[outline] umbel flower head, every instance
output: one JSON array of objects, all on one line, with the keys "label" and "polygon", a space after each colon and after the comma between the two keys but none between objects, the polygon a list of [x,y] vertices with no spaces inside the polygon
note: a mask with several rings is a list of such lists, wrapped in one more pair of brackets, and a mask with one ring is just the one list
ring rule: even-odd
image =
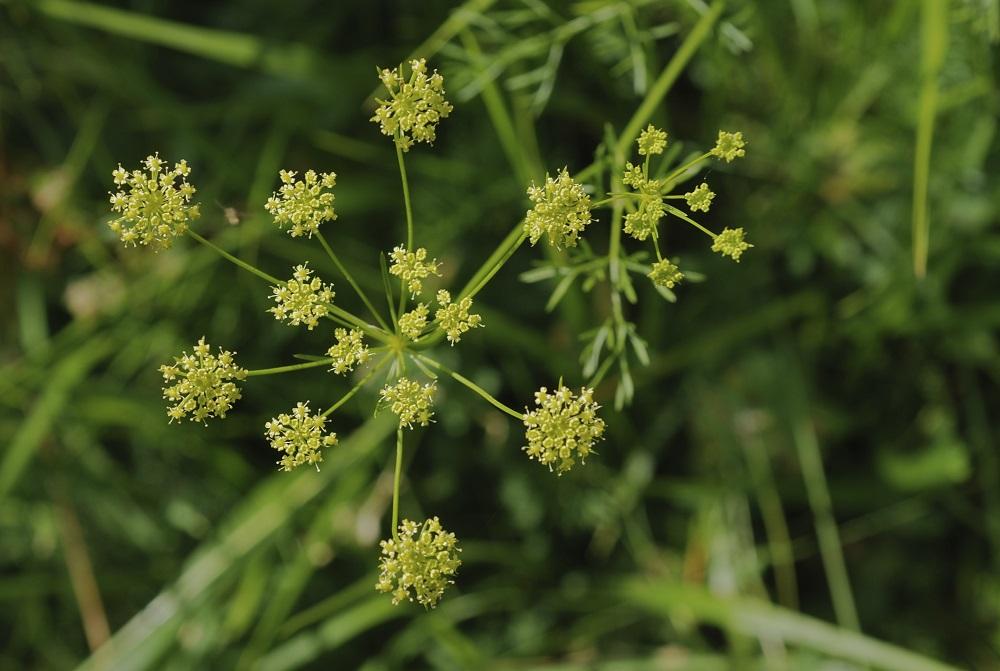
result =
[{"label": "umbel flower head", "polygon": [[655,235],[658,224],[665,212],[665,206],[660,190],[662,185],[660,181],[648,179],[644,167],[634,165],[627,161],[622,180],[624,184],[633,188],[640,197],[635,210],[625,215],[623,230],[636,239],[642,241],[647,239],[651,235]]},{"label": "umbel flower head", "polygon": [[423,303],[418,303],[414,309],[405,313],[399,317],[399,326],[401,334],[405,337],[411,340],[416,340],[427,325],[427,319],[429,312],[427,305]]},{"label": "umbel flower head", "polygon": [[166,411],[171,421],[180,420],[189,415],[191,420],[202,422],[211,417],[224,418],[235,402],[242,396],[235,382],[244,380],[249,372],[235,363],[234,353],[219,348],[216,355],[211,354],[211,347],[202,337],[193,349],[193,354],[184,353],[171,365],[162,365],[159,369],[166,384],[163,390],[163,397],[171,404]]},{"label": "umbel flower head", "polygon": [[323,460],[322,449],[335,446],[338,441],[336,433],[325,433],[326,416],[311,414],[307,403],[300,402],[287,414],[281,414],[267,422],[265,426],[266,435],[272,447],[282,455],[277,464],[286,472],[305,463],[317,465]]},{"label": "umbel flower head", "polygon": [[336,173],[317,173],[311,169],[306,172],[303,180],[296,180],[296,171],[282,170],[278,173],[282,183],[277,193],[273,193],[266,203],[265,208],[274,218],[276,224],[283,230],[286,226],[291,237],[305,236],[310,237],[319,230],[321,223],[337,219],[333,206],[335,197],[331,190],[336,185]]},{"label": "umbel flower head", "polygon": [[333,332],[336,342],[327,351],[327,356],[333,358],[330,371],[340,375],[349,372],[356,366],[364,364],[369,359],[369,350],[363,341],[363,333],[358,329],[347,330],[343,328],[338,328]]},{"label": "umbel flower head", "polygon": [[528,445],[523,448],[531,459],[535,459],[560,475],[572,468],[578,459],[582,464],[592,451],[594,443],[602,437],[606,423],[596,414],[600,406],[593,399],[593,389],[581,388],[579,395],[574,396],[571,391],[560,383],[559,389],[551,393],[543,386],[535,395],[535,410],[525,411],[524,420]]},{"label": "umbel flower head", "polygon": [[667,134],[664,130],[658,129],[650,123],[645,130],[641,132],[637,141],[638,145],[638,153],[641,155],[655,155],[662,154],[667,144]]},{"label": "umbel flower head", "polygon": [[390,254],[391,264],[389,270],[392,275],[398,276],[407,283],[407,287],[413,298],[423,290],[422,280],[432,275],[440,276],[438,269],[440,264],[434,259],[427,261],[428,251],[424,248],[419,248],[412,252],[407,250],[405,246],[399,245]]},{"label": "umbel flower head", "polygon": [[684,275],[677,265],[665,259],[663,259],[653,264],[651,271],[648,275],[655,285],[671,289],[684,278]]},{"label": "umbel flower head", "polygon": [[121,215],[109,223],[109,227],[117,234],[126,246],[147,245],[157,250],[170,248],[174,237],[185,234],[189,223],[200,216],[199,205],[188,205],[197,189],[186,180],[191,170],[184,159],[175,164],[172,170],[165,170],[166,164],[157,154],[146,157],[143,165],[146,171],[134,170],[129,174],[120,164],[112,174],[115,185],[121,189],[110,194],[110,203],[113,211]]},{"label": "umbel flower head", "polygon": [[707,184],[703,182],[692,191],[684,194],[688,206],[692,211],[696,211],[700,210],[704,212],[708,212],[712,201],[716,194],[710,190]]},{"label": "umbel flower head", "polygon": [[272,287],[272,297],[276,305],[268,310],[280,321],[288,321],[292,326],[305,324],[310,331],[317,325],[319,320],[328,314],[329,306],[335,296],[332,285],[323,283],[318,277],[312,277],[312,272],[305,263],[294,267],[293,277],[283,285]]},{"label": "umbel flower head", "polygon": [[433,398],[436,391],[436,382],[421,385],[417,382],[406,378],[401,378],[393,385],[386,385],[380,392],[381,402],[389,405],[392,412],[397,415],[401,426],[412,428],[414,423],[427,426],[433,415]]},{"label": "umbel flower head", "polygon": [[744,231],[742,227],[734,229],[726,228],[715,238],[712,246],[712,250],[725,256],[729,256],[735,261],[739,262],[742,253],[753,246],[744,240]]},{"label": "umbel flower head", "polygon": [[394,138],[396,144],[403,152],[408,151],[414,142],[433,143],[436,137],[436,127],[441,119],[448,117],[453,108],[444,97],[443,77],[435,70],[428,76],[425,58],[410,61],[410,76],[406,80],[402,65],[395,69],[383,69],[379,71],[379,77],[389,94],[388,100],[377,99],[379,105],[370,121],[378,123],[383,134]]},{"label": "umbel flower head", "polygon": [[472,297],[465,297],[456,303],[452,303],[450,292],[440,289],[437,293],[437,300],[441,307],[435,312],[435,318],[446,333],[448,341],[453,345],[460,341],[462,334],[474,328],[483,326],[482,319],[479,314],[469,314],[472,307]]},{"label": "umbel flower head", "polygon": [[745,156],[745,142],[741,131],[733,133],[720,130],[718,135],[717,142],[713,149],[711,150],[711,154],[729,163],[736,158]]},{"label": "umbel flower head", "polygon": [[427,608],[433,608],[441,598],[447,585],[455,583],[453,579],[462,562],[459,558],[460,549],[454,534],[444,530],[436,516],[421,524],[405,519],[400,523],[398,535],[392,539],[381,541],[380,572],[376,588],[379,592],[391,593],[394,606],[405,600],[415,601]]},{"label": "umbel flower head", "polygon": [[547,174],[545,184],[541,186],[533,184],[527,189],[527,195],[534,204],[525,217],[524,230],[532,245],[536,244],[543,234],[547,234],[549,242],[557,249],[575,246],[579,236],[591,221],[590,210],[590,197],[585,191],[583,185],[575,181],[564,167],[554,179]]}]

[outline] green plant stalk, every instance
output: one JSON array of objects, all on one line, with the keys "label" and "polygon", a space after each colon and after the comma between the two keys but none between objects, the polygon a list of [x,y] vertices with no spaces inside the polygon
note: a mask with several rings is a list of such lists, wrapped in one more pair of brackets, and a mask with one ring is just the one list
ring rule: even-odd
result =
[{"label": "green plant stalk", "polygon": [[400,172],[402,188],[403,192],[407,227],[407,251],[413,251],[413,220],[412,211],[408,181],[403,152],[398,143],[394,142]]},{"label": "green plant stalk", "polygon": [[638,135],[643,125],[647,123],[660,103],[703,41],[707,38],[712,28],[720,16],[725,5],[725,0],[716,0],[699,20],[650,88],[646,96],[622,132],[612,154],[624,156],[629,147]]},{"label": "green plant stalk", "polygon": [[[484,85],[480,93],[489,117],[506,156],[517,177],[520,184],[526,184],[530,179],[529,170],[526,166],[526,160],[521,148],[521,143],[501,92],[494,79],[490,79]],[[471,30],[466,29],[461,32],[462,43],[468,53],[477,65],[481,62],[483,56],[479,44]]]},{"label": "green plant stalk", "polygon": [[716,234],[702,225],[690,218],[681,210],[671,205],[665,203],[664,206],[668,212],[690,224],[706,234],[714,240],[717,236]]},{"label": "green plant stalk", "polygon": [[274,285],[282,285],[283,281],[262,271],[250,264],[229,253],[192,230],[188,229],[187,234],[200,243],[211,249],[224,258],[241,268]]},{"label": "green plant stalk", "polygon": [[[672,171],[663,179],[661,193],[668,191],[673,187],[676,179],[689,169],[706,159],[712,157],[712,152],[705,152]],[[667,196],[674,198],[681,198],[684,196]]]},{"label": "green plant stalk", "polygon": [[365,293],[351,275],[330,246],[321,232],[317,230],[316,234],[321,244],[329,257],[341,273],[352,287],[368,309],[371,314],[378,322],[381,328],[386,331],[391,331],[388,325],[377,311]]},{"label": "green plant stalk", "polygon": [[[456,302],[466,297],[473,297],[485,287],[520,247],[526,239],[522,223],[518,223],[501,242],[465,285],[456,298]],[[438,342],[445,336],[444,332],[438,329],[418,339],[413,345],[420,347],[428,347]]]},{"label": "green plant stalk", "polygon": [[819,652],[832,658],[845,660],[890,671],[959,671],[954,667],[884,642],[754,598],[716,596],[702,586],[683,584],[660,578],[654,579],[637,578],[624,581],[620,592],[625,602],[670,620],[678,616],[721,627],[731,632],[764,640],[779,640],[791,645]]},{"label": "green plant stalk", "polygon": [[918,115],[915,141],[912,233],[913,241],[913,263],[914,273],[917,278],[922,278],[926,275],[929,244],[929,234],[928,193],[934,125],[938,102],[939,92],[938,76],[947,51],[948,33],[948,0],[923,0],[921,13],[922,35],[922,81],[918,105]]},{"label": "green plant stalk", "polygon": [[472,298],[476,296],[488,283],[513,255],[517,251],[527,238],[527,234],[522,229],[520,234],[514,242],[505,250],[503,254],[493,265],[490,269],[472,288],[467,291],[464,289],[459,299],[467,297]]},{"label": "green plant stalk", "polygon": [[388,354],[381,359],[357,384],[336,402],[320,415],[322,417],[327,417],[349,400],[386,364],[393,359],[393,354]]},{"label": "green plant stalk", "polygon": [[399,497],[402,467],[403,457],[403,426],[399,425],[396,432],[396,453],[393,486],[392,511],[392,533],[393,539],[398,541],[398,521]]},{"label": "green plant stalk", "polygon": [[778,602],[783,606],[792,610],[798,610],[798,589],[793,552],[786,518],[775,482],[773,470],[764,440],[755,434],[739,441],[742,445],[757,498],[766,535],[771,564],[773,568]]},{"label": "green plant stalk", "polygon": [[414,353],[413,356],[425,363],[443,372],[479,395],[495,407],[514,418],[523,421],[524,415],[512,409],[498,400],[482,388],[460,374],[454,371],[435,360],[424,355]]},{"label": "green plant stalk", "polygon": [[264,369],[250,370],[247,374],[248,377],[262,376],[290,372],[323,366],[333,362],[333,358],[323,358],[305,363],[289,365]]},{"label": "green plant stalk", "polygon": [[[285,282],[262,271],[229,253],[188,228],[187,234],[202,244],[213,250],[227,260],[276,286],[284,285]],[[366,323],[350,313],[332,304],[326,304],[330,311],[347,325],[357,327],[373,338],[387,344],[390,340],[389,335],[378,328]]]},{"label": "green plant stalk", "polygon": [[853,631],[861,630],[844,558],[840,536],[832,510],[832,503],[824,471],[817,437],[808,417],[802,416],[796,419],[793,428],[793,438],[799,458],[808,499],[813,515],[822,561],[828,582],[836,618],[840,626]]}]

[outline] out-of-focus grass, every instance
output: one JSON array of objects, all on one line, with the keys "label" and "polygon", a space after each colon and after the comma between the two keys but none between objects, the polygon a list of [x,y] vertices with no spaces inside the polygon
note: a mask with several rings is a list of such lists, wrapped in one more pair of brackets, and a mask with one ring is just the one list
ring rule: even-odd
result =
[{"label": "out-of-focus grass", "polygon": [[[995,3],[951,2],[947,22],[935,18],[939,3],[875,3],[505,2],[429,3],[403,8],[350,4],[9,2],[0,4],[0,295],[11,317],[0,324],[0,668],[200,668],[675,669],[992,668],[1000,645],[1000,470],[997,465],[998,281]],[[232,417],[209,427],[166,425],[155,367],[204,334],[258,369],[324,350],[329,334],[291,330],[269,318],[264,284],[187,241],[160,255],[120,249],[104,226],[110,170],[154,151],[191,162],[205,212],[197,231],[279,277],[302,260],[332,276],[321,248],[277,234],[261,210],[279,168],[336,170],[339,219],[327,235],[366,291],[382,291],[376,253],[400,242],[403,210],[392,149],[367,121],[374,66],[431,55],[457,104],[435,147],[411,152],[408,162],[420,239],[445,261],[449,286],[476,281],[472,273],[520,219],[526,182],[561,166],[587,167],[605,135],[649,114],[684,151],[710,144],[718,128],[742,129],[750,142],[746,162],[713,169],[713,227],[744,226],[756,246],[738,266],[724,263],[681,229],[670,227],[668,243],[708,281],[682,287],[674,306],[643,286],[632,313],[652,353],[651,366],[634,370],[637,401],[620,414],[607,410],[610,434],[588,466],[556,480],[521,455],[519,429],[480,401],[446,385],[436,424],[411,452],[403,509],[441,515],[466,548],[457,586],[434,612],[395,607],[373,590],[377,538],[385,534],[392,451],[384,418],[371,419],[371,390],[349,403],[335,428],[344,439],[319,472],[275,473],[262,422],[300,400],[328,401],[348,384],[315,371],[252,380]],[[515,408],[536,388],[579,370],[577,336],[596,325],[609,308],[606,293],[571,290],[551,316],[543,310],[550,287],[517,282],[539,250],[521,250],[479,298],[488,327],[443,356]],[[706,35],[683,69],[663,69],[692,38],[702,25]],[[94,656],[104,622],[116,639]],[[927,255],[926,277],[913,281],[914,260]],[[610,407],[614,378],[597,395]],[[607,222],[591,227],[601,247]]]}]

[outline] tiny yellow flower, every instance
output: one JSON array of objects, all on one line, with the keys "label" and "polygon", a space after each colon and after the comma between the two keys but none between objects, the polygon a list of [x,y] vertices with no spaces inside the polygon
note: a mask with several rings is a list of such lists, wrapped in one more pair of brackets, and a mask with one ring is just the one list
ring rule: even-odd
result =
[{"label": "tiny yellow flower", "polygon": [[321,415],[311,415],[308,402],[300,402],[287,414],[281,414],[265,423],[265,433],[272,447],[283,455],[277,463],[285,472],[303,464],[318,465],[323,459],[321,449],[334,446],[339,442],[335,433],[326,433],[324,429],[327,419]]},{"label": "tiny yellow flower", "polygon": [[638,153],[641,155],[657,155],[663,152],[667,143],[667,132],[656,128],[650,123],[645,130],[641,132],[637,141],[638,145]]},{"label": "tiny yellow flower", "polygon": [[665,259],[654,263],[648,276],[656,285],[671,289],[684,278],[684,274],[680,270],[677,265]]},{"label": "tiny yellow flower", "polygon": [[433,400],[436,389],[436,382],[421,385],[417,382],[406,378],[400,378],[394,385],[386,385],[380,392],[381,402],[389,405],[392,412],[398,416],[400,425],[411,429],[415,423],[426,427],[429,423],[433,415]]},{"label": "tiny yellow flower", "polygon": [[278,173],[282,183],[277,193],[273,193],[266,203],[265,208],[274,218],[275,223],[283,229],[287,226],[290,237],[310,236],[319,231],[321,223],[337,219],[333,206],[335,198],[332,189],[336,183],[336,173],[317,173],[312,170],[307,171],[302,180],[296,180],[296,171],[282,170]]},{"label": "tiny yellow flower", "polygon": [[437,293],[437,301],[441,307],[435,312],[435,318],[445,332],[448,340],[453,345],[460,341],[462,335],[471,329],[484,326],[480,314],[470,314],[473,302],[471,297],[465,297],[456,303],[452,303],[450,292],[440,289]]},{"label": "tiny yellow flower", "polygon": [[318,277],[311,277],[312,273],[305,263],[294,267],[293,277],[283,285],[272,287],[272,297],[276,305],[268,310],[280,321],[285,321],[294,326],[305,324],[310,331],[317,326],[319,320],[329,313],[329,305],[335,297],[332,285],[323,283]]},{"label": "tiny yellow flower", "polygon": [[716,194],[710,190],[707,184],[703,182],[692,191],[684,194],[688,207],[693,211],[700,211],[708,212],[712,201]]},{"label": "tiny yellow flower", "polygon": [[543,386],[535,395],[535,409],[530,411],[526,408],[523,421],[526,428],[526,439],[528,443],[523,449],[531,459],[535,459],[560,475],[573,467],[578,459],[582,464],[592,451],[594,443],[602,438],[606,423],[596,414],[600,406],[593,399],[593,389],[581,388],[579,395],[575,395],[566,387],[560,384],[559,388],[551,393]]},{"label": "tiny yellow flower", "polygon": [[219,348],[216,355],[211,354],[211,347],[202,337],[193,349],[193,354],[184,353],[171,365],[162,365],[159,369],[166,384],[163,390],[163,397],[170,403],[167,412],[171,422],[181,420],[187,415],[191,421],[205,422],[207,418],[215,417],[223,418],[241,396],[240,390],[235,382],[244,380],[249,372],[235,363],[234,353]]},{"label": "tiny yellow flower", "polygon": [[419,248],[412,252],[401,245],[394,248],[390,255],[392,263],[389,269],[390,273],[401,278],[407,285],[412,297],[416,297],[423,289],[422,280],[430,276],[440,276],[439,264],[436,259],[427,260],[428,253],[425,248]]},{"label": "tiny yellow flower", "polygon": [[414,309],[404,314],[399,317],[399,325],[401,334],[410,340],[416,340],[427,325],[427,319],[429,312],[427,305],[419,303]]},{"label": "tiny yellow flower", "polygon": [[460,549],[454,534],[444,530],[436,516],[421,524],[405,519],[399,525],[398,536],[380,542],[381,552],[378,581],[375,586],[377,591],[392,594],[392,603],[396,605],[405,600],[415,601],[426,608],[433,608],[441,598],[447,586],[454,583],[453,579],[462,562],[459,558]]},{"label": "tiny yellow flower", "polygon": [[572,179],[567,169],[563,168],[554,179],[547,175],[544,185],[540,186],[533,184],[527,189],[527,195],[534,204],[525,217],[524,230],[532,245],[536,244],[543,234],[547,234],[549,242],[556,248],[576,246],[578,237],[591,222],[590,209],[590,198],[581,184]]},{"label": "tiny yellow flower", "polygon": [[363,333],[358,329],[347,330],[343,328],[338,328],[333,332],[336,342],[327,351],[327,356],[333,359],[330,371],[336,374],[344,374],[354,369],[356,365],[361,365],[368,361],[370,355],[368,347],[363,343]]},{"label": "tiny yellow flower", "polygon": [[719,130],[717,142],[711,153],[715,156],[728,162],[730,162],[736,158],[745,156],[745,142],[741,131],[733,133]]},{"label": "tiny yellow flower", "polygon": [[739,262],[743,252],[754,246],[744,240],[744,232],[743,228],[739,228],[733,229],[725,228],[715,239],[712,246],[712,250],[725,256],[729,256],[735,261]]},{"label": "tiny yellow flower", "polygon": [[389,94],[388,100],[377,99],[379,105],[370,121],[378,123],[383,134],[392,137],[403,152],[408,151],[414,142],[433,143],[436,137],[436,127],[441,119],[448,117],[453,108],[444,97],[443,77],[435,70],[428,76],[425,59],[410,61],[410,77],[406,80],[402,64],[396,69],[383,69],[379,71],[379,77]]},{"label": "tiny yellow flower", "polygon": [[177,162],[172,170],[164,171],[164,162],[156,153],[145,158],[144,165],[146,171],[136,170],[129,173],[120,164],[112,173],[114,184],[125,189],[109,193],[112,211],[122,215],[108,224],[126,246],[147,245],[157,251],[169,248],[174,238],[188,231],[188,224],[200,216],[199,205],[188,205],[197,189],[185,179],[191,173],[186,161]]}]

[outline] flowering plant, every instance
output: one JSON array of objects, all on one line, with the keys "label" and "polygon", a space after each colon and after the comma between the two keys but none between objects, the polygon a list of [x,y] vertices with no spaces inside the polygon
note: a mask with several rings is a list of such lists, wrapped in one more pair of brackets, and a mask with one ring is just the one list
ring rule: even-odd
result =
[{"label": "flowering plant", "polygon": [[[325,451],[337,448],[338,438],[328,427],[334,412],[380,374],[384,377],[376,407],[396,415],[396,456],[390,539],[382,540],[378,591],[391,593],[393,604],[409,599],[429,608],[438,602],[460,566],[458,541],[435,516],[420,523],[398,517],[406,430],[431,426],[441,376],[463,386],[524,426],[524,453],[559,476],[586,462],[604,436],[606,425],[594,390],[616,360],[623,371],[619,391],[627,386],[627,362],[620,345],[627,340],[638,353],[646,348],[621,310],[620,294],[632,295],[628,272],[642,272],[666,295],[686,277],[676,261],[663,256],[660,225],[667,215],[685,221],[713,238],[712,249],[737,261],[750,246],[740,228],[714,234],[669,201],[684,200],[691,212],[708,212],[715,195],[704,182],[683,195],[672,191],[702,163],[712,157],[728,162],[745,154],[741,133],[720,132],[715,147],[672,169],[653,163],[668,147],[667,133],[653,126],[618,141],[628,147],[635,140],[641,162],[612,162],[612,190],[595,202],[586,170],[574,177],[566,166],[526,190],[530,206],[523,219],[462,289],[438,288],[431,299],[429,285],[442,277],[442,263],[415,240],[414,216],[404,156],[418,143],[434,143],[439,123],[454,111],[445,97],[444,78],[421,59],[397,68],[378,71],[386,92],[371,120],[393,141],[400,174],[406,222],[405,239],[381,258],[388,313],[379,312],[326,239],[324,229],[335,219],[334,172],[280,170],[278,189],[264,205],[277,227],[292,236],[316,239],[343,280],[364,304],[369,315],[358,315],[337,304],[335,287],[304,262],[293,267],[290,279],[281,280],[225,251],[189,228],[199,213],[187,163],[179,160],[170,171],[157,153],[146,158],[143,169],[126,172],[120,165],[113,173],[112,210],[119,215],[109,225],[127,246],[146,245],[157,251],[170,247],[176,237],[187,235],[270,284],[274,319],[312,331],[330,325],[330,348],[306,362],[252,370],[239,366],[234,353],[219,349],[215,355],[202,337],[192,351],[161,367],[170,420],[224,418],[241,396],[240,385],[250,378],[322,367],[339,376],[357,371],[358,381],[327,408],[315,412],[305,400],[267,421],[262,430],[283,471],[309,465],[320,469]],[[475,310],[474,299],[526,240],[532,246],[543,240],[556,250],[570,253],[568,266],[549,263],[533,273],[532,280],[563,275],[558,292],[577,276],[607,272],[616,310],[586,351],[582,374],[588,380],[574,392],[560,380],[553,391],[540,385],[532,407],[521,412],[500,401],[469,378],[439,362],[434,349],[444,339],[452,346],[472,337],[487,323]],[[611,210],[609,253],[596,258],[584,238],[602,210]],[[650,267],[621,252],[621,233],[651,244],[656,260]],[[619,348],[602,361],[601,348]]]}]

